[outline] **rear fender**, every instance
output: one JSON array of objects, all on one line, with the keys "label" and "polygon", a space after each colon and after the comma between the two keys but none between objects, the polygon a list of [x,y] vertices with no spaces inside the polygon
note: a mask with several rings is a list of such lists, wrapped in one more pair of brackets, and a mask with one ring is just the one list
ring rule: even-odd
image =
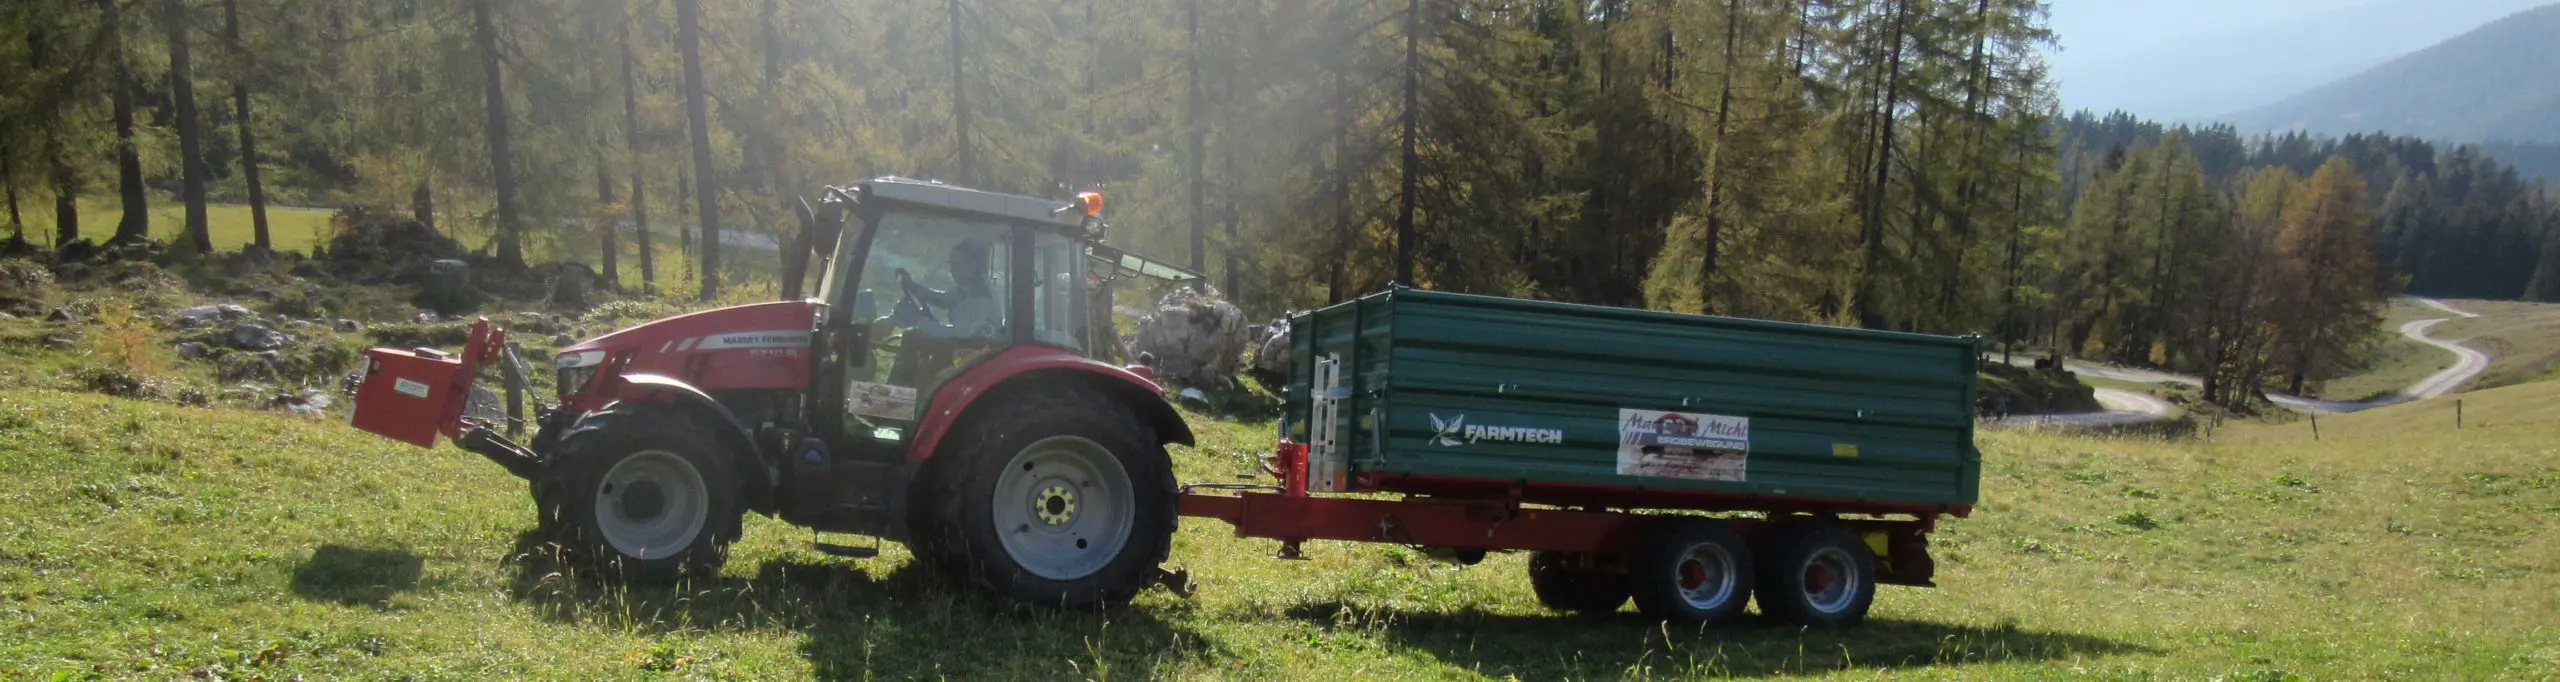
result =
[{"label": "rear fender", "polygon": [[943,385],[934,395],[907,448],[906,457],[910,463],[920,463],[932,457],[952,428],[972,418],[972,408],[993,402],[985,398],[1017,391],[1050,389],[1070,384],[1098,389],[1130,406],[1148,425],[1159,442],[1194,445],[1194,435],[1178,412],[1164,399],[1157,384],[1123,368],[1087,358],[1059,349],[1035,346],[1020,346],[1003,352]]},{"label": "rear fender", "polygon": [[751,478],[741,475],[742,499],[748,508],[768,512],[773,508],[772,490],[778,483],[779,472],[766,464],[754,442],[749,429],[733,412],[699,388],[676,378],[652,374],[634,374],[620,376],[618,402],[651,403],[666,404],[686,415],[699,428],[705,429],[713,440],[729,452],[734,470],[743,474],[751,471],[762,475]]}]

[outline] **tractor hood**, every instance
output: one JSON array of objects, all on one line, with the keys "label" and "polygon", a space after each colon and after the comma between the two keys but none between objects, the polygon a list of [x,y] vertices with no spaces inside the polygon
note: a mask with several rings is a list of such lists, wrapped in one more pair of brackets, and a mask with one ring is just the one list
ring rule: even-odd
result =
[{"label": "tractor hood", "polygon": [[705,390],[738,389],[804,389],[809,379],[811,332],[822,304],[810,300],[747,304],[702,311],[640,324],[561,349],[555,357],[563,395],[574,395],[589,387],[595,368],[627,354],[628,362],[619,372],[623,374],[655,374],[679,379]]}]

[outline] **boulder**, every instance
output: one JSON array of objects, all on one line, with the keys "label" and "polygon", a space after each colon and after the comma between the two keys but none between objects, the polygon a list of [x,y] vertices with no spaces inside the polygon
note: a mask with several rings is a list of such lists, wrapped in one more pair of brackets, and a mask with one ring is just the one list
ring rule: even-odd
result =
[{"label": "boulder", "polygon": [[219,323],[237,323],[257,320],[258,316],[252,311],[240,305],[228,303],[187,307],[175,313],[174,319],[181,327],[194,328],[208,326]]},{"label": "boulder", "polygon": [[430,262],[417,302],[441,315],[457,315],[477,309],[485,299],[485,295],[471,280],[471,267],[466,261],[455,259],[440,259]]},{"label": "boulder", "polygon": [[1254,331],[1253,356],[1247,372],[1274,389],[1285,382],[1290,370],[1290,325],[1287,317],[1282,317],[1264,325],[1256,325]]},{"label": "boulder", "polygon": [[306,389],[297,394],[286,394],[283,405],[290,411],[298,415],[312,417],[326,417],[326,409],[334,402],[325,391],[314,389]]},{"label": "boulder", "polygon": [[242,323],[233,328],[228,340],[233,347],[244,350],[269,350],[282,347],[292,342],[289,337],[273,329],[257,323]]},{"label": "boulder", "polygon": [[1156,359],[1156,376],[1182,384],[1221,387],[1231,385],[1250,340],[1243,312],[1204,284],[1178,288],[1161,299],[1154,312],[1141,318],[1131,348],[1132,354],[1152,354]]},{"label": "boulder", "polygon": [[464,416],[468,418],[477,419],[496,424],[504,424],[507,416],[504,400],[499,393],[482,383],[474,383]]},{"label": "boulder", "polygon": [[391,282],[403,284],[419,284],[428,276],[433,260],[462,258],[466,251],[459,242],[437,233],[431,226],[396,212],[358,206],[341,209],[331,220],[336,233],[323,248],[315,247],[315,252],[325,253],[328,263],[327,269],[363,282]]}]

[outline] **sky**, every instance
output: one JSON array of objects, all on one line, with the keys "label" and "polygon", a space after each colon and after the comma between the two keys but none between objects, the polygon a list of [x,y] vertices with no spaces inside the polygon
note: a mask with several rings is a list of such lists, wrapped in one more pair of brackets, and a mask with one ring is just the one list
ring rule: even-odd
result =
[{"label": "sky", "polygon": [[2127,110],[2143,117],[2169,121],[2199,121],[2250,109],[2355,73],[2501,18],[2555,0],[2053,0],[2051,22],[2060,43],[2051,56],[2065,109]]}]

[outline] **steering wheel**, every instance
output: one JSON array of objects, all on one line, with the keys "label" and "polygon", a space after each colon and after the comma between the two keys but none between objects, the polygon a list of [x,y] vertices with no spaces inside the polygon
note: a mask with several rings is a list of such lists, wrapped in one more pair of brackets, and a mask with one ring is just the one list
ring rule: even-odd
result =
[{"label": "steering wheel", "polygon": [[925,301],[927,297],[918,293],[924,288],[912,279],[904,269],[896,271],[902,295],[887,321],[895,325],[912,329],[942,326],[940,322]]}]

